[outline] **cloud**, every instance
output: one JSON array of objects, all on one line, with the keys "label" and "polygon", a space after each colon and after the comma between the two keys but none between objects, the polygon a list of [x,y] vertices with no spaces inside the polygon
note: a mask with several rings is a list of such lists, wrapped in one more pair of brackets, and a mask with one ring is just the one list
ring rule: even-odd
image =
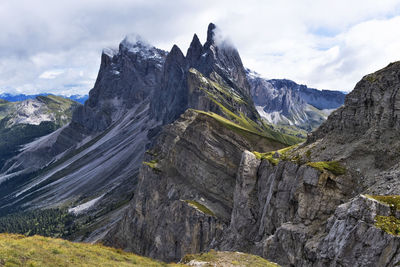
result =
[{"label": "cloud", "polygon": [[399,60],[400,35],[396,34],[399,27],[400,2],[393,0],[372,0],[302,1],[290,0],[274,1],[270,0],[228,1],[191,1],[179,0],[169,1],[155,0],[151,1],[139,0],[69,0],[52,1],[48,0],[0,1],[0,92],[21,92],[28,93],[47,92],[71,94],[88,92],[93,85],[99,68],[101,50],[106,47],[116,47],[125,36],[132,33],[167,51],[175,44],[186,50],[195,31],[204,42],[208,23],[213,21],[238,49],[245,65],[270,78],[288,78],[318,88],[350,90],[363,75],[386,65],[391,61]]},{"label": "cloud", "polygon": [[50,70],[43,72],[39,77],[39,78],[44,79],[54,79],[58,76],[64,73],[64,70]]}]

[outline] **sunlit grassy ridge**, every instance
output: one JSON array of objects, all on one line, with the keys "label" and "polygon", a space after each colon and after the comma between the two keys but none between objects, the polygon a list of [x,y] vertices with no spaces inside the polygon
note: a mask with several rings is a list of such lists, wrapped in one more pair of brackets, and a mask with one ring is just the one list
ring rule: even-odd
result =
[{"label": "sunlit grassy ridge", "polygon": [[[271,164],[276,165],[278,164],[280,160],[293,160],[294,162],[295,158],[293,157],[289,157],[290,153],[289,152],[297,147],[299,145],[294,145],[276,151],[272,151],[264,153],[256,152],[258,151],[253,151],[253,154],[259,159],[267,159]],[[275,158],[274,156],[276,154],[280,157]]]},{"label": "sunlit grassy ridge", "polygon": [[127,266],[180,266],[175,264],[167,264],[120,250],[99,245],[93,245],[85,243],[75,243],[61,239],[49,238],[38,236],[26,237],[22,235],[8,234],[0,234],[0,266],[39,266],[43,267],[64,266]]},{"label": "sunlit grassy ridge", "polygon": [[219,116],[212,112],[203,112],[227,126],[233,130],[238,130],[240,134],[245,132],[249,133],[256,134],[261,136],[286,145],[292,145],[303,141],[303,139],[297,137],[284,134],[274,130],[269,126],[262,123],[257,123],[249,118],[242,112],[240,107],[247,107],[250,111],[253,107],[255,113],[257,112],[252,105],[250,100],[240,96],[235,90],[227,85],[218,74],[212,73],[208,79],[195,69],[191,68],[189,72],[197,77],[196,80],[199,83],[194,86],[198,89],[206,93],[207,97],[218,106],[221,112]]},{"label": "sunlit grassy ridge", "polygon": [[42,267],[65,266],[100,266],[111,267],[138,266],[155,267],[162,266],[166,267],[183,266],[191,261],[202,262],[206,262],[204,266],[215,266],[248,267],[252,266],[257,267],[277,267],[278,265],[270,262],[258,256],[236,252],[223,252],[211,251],[207,253],[195,254],[186,255],[179,264],[171,263],[169,264],[123,251],[122,250],[108,247],[98,244],[76,243],[61,239],[36,236],[27,237],[22,235],[12,234],[0,234],[0,266],[38,266]]}]

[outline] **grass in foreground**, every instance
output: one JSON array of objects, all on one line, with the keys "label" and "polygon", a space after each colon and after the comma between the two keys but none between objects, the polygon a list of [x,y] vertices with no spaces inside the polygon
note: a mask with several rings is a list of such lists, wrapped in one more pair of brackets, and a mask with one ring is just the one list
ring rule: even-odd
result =
[{"label": "grass in foreground", "polygon": [[98,244],[94,245],[83,243],[75,243],[61,239],[57,239],[38,236],[27,237],[22,235],[8,234],[0,234],[0,266],[84,266],[150,266],[180,266],[174,264],[170,265],[151,259],[139,256],[116,249],[103,246]]},{"label": "grass in foreground", "polygon": [[191,254],[187,255],[183,258],[181,262],[186,264],[192,261],[192,263],[198,262],[202,262],[204,265],[192,265],[195,266],[213,266],[250,267],[278,267],[279,265],[268,261],[258,256],[237,252],[219,252],[212,250],[207,253],[195,254]]},{"label": "grass in foreground", "polygon": [[160,266],[167,267],[182,266],[192,261],[205,263],[199,266],[213,266],[248,267],[252,266],[257,267],[276,267],[280,265],[270,262],[258,256],[236,252],[219,252],[212,250],[208,253],[194,254],[186,255],[179,264],[169,264],[123,251],[122,250],[108,247],[98,244],[76,243],[61,239],[36,236],[27,237],[23,235],[11,234],[0,234],[0,266],[31,266],[50,267],[57,266],[107,266],[112,267],[137,266],[156,267]]}]

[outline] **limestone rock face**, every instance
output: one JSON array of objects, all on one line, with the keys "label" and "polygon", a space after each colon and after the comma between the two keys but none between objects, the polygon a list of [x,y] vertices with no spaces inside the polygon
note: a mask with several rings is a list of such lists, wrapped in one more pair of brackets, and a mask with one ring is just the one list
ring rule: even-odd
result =
[{"label": "limestone rock face", "polygon": [[246,175],[254,179],[256,175],[253,167],[259,163],[251,153],[247,152],[250,162],[240,156],[245,149],[275,149],[281,146],[257,135],[250,139],[231,130],[208,115],[197,111],[188,110],[182,117],[172,124],[165,127],[158,139],[156,144],[148,153],[148,164],[144,164],[140,172],[138,188],[127,212],[119,224],[108,233],[104,241],[108,244],[113,245],[153,257],[169,261],[178,260],[187,253],[196,253],[207,249],[215,242],[217,237],[222,235],[230,221],[236,184],[236,175],[238,168]]},{"label": "limestone rock face", "polygon": [[[190,108],[208,111],[215,111],[221,115],[224,115],[206,92],[196,86],[200,84],[208,83],[207,87],[217,84],[219,89],[215,94],[220,96],[216,101],[226,100],[230,102],[228,108],[232,112],[238,114],[241,112],[253,121],[260,121],[260,117],[254,107],[250,94],[250,88],[242,62],[238,52],[234,46],[222,39],[215,37],[218,30],[215,25],[211,23],[208,28],[206,44],[202,45],[195,34],[185,57],[178,47],[174,45],[165,62],[162,81],[158,93],[154,95],[154,99],[151,104],[152,116],[166,124],[172,122],[180,116],[186,109]],[[231,101],[235,97],[240,101]],[[240,103],[240,108],[236,107]]]},{"label": "limestone rock face", "polygon": [[389,206],[385,205],[361,195],[346,203],[339,206],[332,217],[327,221],[326,230],[327,234],[320,242],[317,250],[319,261],[315,266],[327,266],[323,264],[349,266],[395,266],[400,260],[400,238],[386,233],[374,226],[375,218],[376,215],[383,216],[390,216],[392,213]]},{"label": "limestone rock face", "polygon": [[[175,260],[186,253],[193,253],[210,249],[240,251],[259,255],[283,266],[394,266],[399,260],[399,237],[384,231],[376,225],[377,216],[390,216],[399,219],[400,213],[387,205],[362,194],[398,194],[400,187],[397,180],[399,165],[391,163],[391,170],[384,167],[369,168],[374,171],[370,173],[359,162],[367,162],[375,146],[364,149],[368,154],[361,154],[357,149],[372,138],[367,132],[362,139],[352,138],[352,134],[359,136],[359,132],[353,133],[342,124],[348,125],[344,119],[335,121],[337,114],[347,113],[347,104],[331,116],[325,124],[311,136],[307,143],[291,149],[288,156],[281,152],[272,152],[271,158],[260,160],[250,151],[275,151],[273,143],[266,147],[260,147],[268,141],[260,142],[253,138],[245,137],[219,121],[212,120],[210,113],[189,110],[180,119],[166,127],[151,150],[140,173],[140,185],[123,220],[106,235],[105,242],[139,253],[166,260]],[[188,72],[193,88],[190,95],[198,95],[195,103],[217,112],[220,107],[207,100],[202,100],[202,94],[199,88],[208,88],[207,92],[214,92],[209,79],[193,70]],[[320,161],[338,161],[346,171],[334,174],[335,170],[316,167]],[[395,134],[395,123],[372,121],[368,124],[391,129],[388,137]],[[389,70],[377,72],[389,76],[380,80],[395,80],[390,75],[397,75],[390,65]],[[396,87],[393,83],[391,96],[395,96]],[[357,94],[348,94],[350,99]],[[304,163],[313,161],[316,165]],[[325,147],[328,143],[335,147]],[[359,114],[371,114],[366,111]],[[329,126],[330,131],[323,132]],[[351,157],[357,153],[359,157]]]},{"label": "limestone rock face", "polygon": [[399,113],[400,97],[398,93],[400,80],[399,76],[400,70],[400,62],[396,62],[390,64],[385,68],[374,73],[367,75],[357,84],[352,92],[347,95],[344,106],[332,113],[328,121],[323,124],[310,138],[310,141],[318,139],[328,135],[334,134],[351,135],[352,139],[360,138],[383,139],[391,138],[397,132],[399,132],[400,123],[399,118]]}]

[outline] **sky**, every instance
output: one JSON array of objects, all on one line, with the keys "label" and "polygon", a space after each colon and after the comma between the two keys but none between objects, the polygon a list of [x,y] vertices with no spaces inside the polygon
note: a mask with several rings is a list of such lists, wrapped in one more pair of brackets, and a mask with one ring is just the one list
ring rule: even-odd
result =
[{"label": "sky", "polygon": [[44,92],[64,95],[87,94],[94,84],[100,64],[102,48],[116,47],[126,35],[137,34],[154,46],[169,51],[175,43],[186,53],[194,32],[198,34],[201,41],[205,43],[207,26],[212,21],[237,48],[245,66],[268,78],[286,78],[313,88],[346,91],[351,91],[362,77],[400,59],[400,0],[317,0],[249,0],[245,1],[225,0],[204,0],[200,1],[180,0],[34,0],[0,0],[0,93],[18,93],[31,94]]}]

